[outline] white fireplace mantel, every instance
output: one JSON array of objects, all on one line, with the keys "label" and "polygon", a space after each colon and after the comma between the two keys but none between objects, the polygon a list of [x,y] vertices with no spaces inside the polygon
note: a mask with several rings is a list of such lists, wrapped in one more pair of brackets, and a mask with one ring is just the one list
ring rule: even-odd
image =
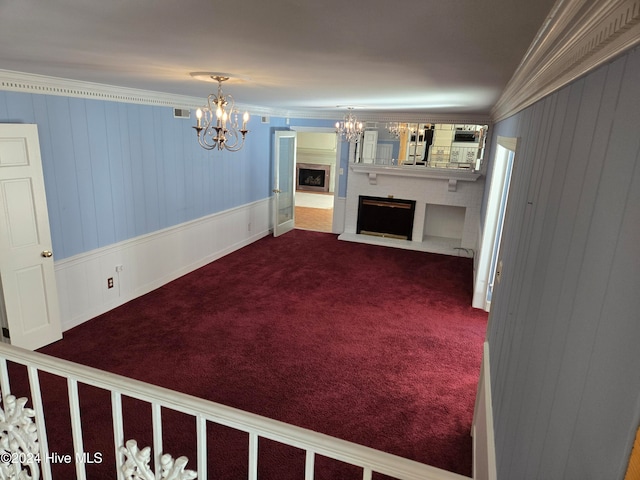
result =
[{"label": "white fireplace mantel", "polygon": [[420,166],[416,167],[412,166],[386,166],[366,164],[351,164],[350,168],[355,173],[359,173],[368,175],[370,185],[376,185],[378,180],[378,175],[391,175],[396,176],[418,178],[441,179],[448,180],[448,190],[455,193],[458,181],[475,182],[481,177],[481,172],[459,169],[436,168]]},{"label": "white fireplace mantel", "polygon": [[[460,256],[473,256],[477,246],[480,211],[485,183],[482,173],[478,171],[410,166],[388,166],[356,163],[350,165],[347,181],[347,191],[345,209],[345,228],[339,238],[344,240]],[[415,201],[414,221],[411,239],[405,240],[362,234],[358,233],[358,220],[359,200],[361,196],[402,199]]]}]

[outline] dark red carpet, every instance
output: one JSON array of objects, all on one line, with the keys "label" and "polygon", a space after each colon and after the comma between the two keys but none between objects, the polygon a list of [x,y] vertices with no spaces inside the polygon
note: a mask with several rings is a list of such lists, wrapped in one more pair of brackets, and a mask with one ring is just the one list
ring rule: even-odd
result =
[{"label": "dark red carpet", "polygon": [[[65,333],[63,340],[40,350],[45,353],[173,389],[368,446],[462,474],[471,475],[471,423],[487,318],[485,313],[471,308],[472,260],[340,241],[332,234],[296,230],[278,238],[267,237]],[[210,478],[246,478],[246,435],[210,426]],[[111,432],[109,395],[86,386],[81,389],[82,416],[87,432],[85,451],[111,449],[97,435]],[[302,478],[305,457],[297,450],[261,441],[261,478]],[[195,470],[193,420],[185,427],[177,427],[176,415],[165,415],[165,446],[175,456],[188,455]],[[151,445],[149,409],[127,401],[126,438],[137,438],[140,444]],[[64,411],[65,385],[43,379],[48,422],[60,421],[62,433],[70,421]],[[319,478],[348,478],[342,469],[338,475],[330,461],[318,460]],[[57,436],[50,449],[70,449],[70,441]],[[90,478],[109,478],[100,470],[103,466],[90,466]],[[113,453],[103,452],[106,463],[113,463]],[[242,465],[228,464],[235,457]]]}]

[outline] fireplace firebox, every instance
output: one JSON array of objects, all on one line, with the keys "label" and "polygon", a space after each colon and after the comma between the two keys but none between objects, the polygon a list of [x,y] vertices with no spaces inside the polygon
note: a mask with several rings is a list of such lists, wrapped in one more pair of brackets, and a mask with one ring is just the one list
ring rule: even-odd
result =
[{"label": "fireplace firebox", "polygon": [[363,234],[408,240],[412,240],[412,234],[416,201],[412,200],[364,196],[360,196],[359,201],[356,233]]},{"label": "fireplace firebox", "polygon": [[297,168],[296,183],[296,189],[301,191],[305,190],[310,191],[329,192],[330,181],[330,173],[331,167],[330,165],[297,163],[296,168]]}]

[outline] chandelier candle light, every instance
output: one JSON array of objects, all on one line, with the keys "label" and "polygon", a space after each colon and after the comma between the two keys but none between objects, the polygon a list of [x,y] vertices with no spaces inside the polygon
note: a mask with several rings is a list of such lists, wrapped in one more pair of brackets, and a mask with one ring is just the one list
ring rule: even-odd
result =
[{"label": "chandelier candle light", "polygon": [[[246,135],[249,131],[246,126],[249,119],[248,111],[244,113],[242,125],[239,129],[238,118],[238,112],[235,108],[235,103],[232,95],[222,95],[222,83],[231,77],[220,74],[209,74],[210,78],[218,82],[217,94],[210,94],[207,99],[207,105],[197,109],[196,114],[197,125],[193,127],[196,131],[200,146],[207,150],[226,150],[234,152],[239,150],[243,147]],[[192,76],[202,76],[202,74],[192,74]]]},{"label": "chandelier candle light", "polygon": [[396,122],[392,123],[388,123],[387,125],[387,129],[389,133],[393,136],[397,138],[399,138],[401,134],[405,131],[405,127],[404,124],[400,124],[399,122]]},{"label": "chandelier candle light", "polygon": [[355,142],[357,143],[363,130],[363,126],[362,122],[358,122],[357,118],[352,114],[353,108],[349,107],[348,112],[345,116],[342,122],[336,122],[336,133],[344,138],[347,142]]}]

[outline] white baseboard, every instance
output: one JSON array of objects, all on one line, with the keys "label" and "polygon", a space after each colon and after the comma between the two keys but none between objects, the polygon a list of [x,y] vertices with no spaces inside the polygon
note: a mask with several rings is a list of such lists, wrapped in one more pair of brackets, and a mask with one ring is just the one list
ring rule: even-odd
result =
[{"label": "white baseboard", "polygon": [[[61,314],[62,329],[65,331],[159,287],[269,234],[270,228],[270,208],[271,198],[263,200],[215,214],[68,258],[54,263]],[[107,288],[108,278],[113,278],[113,288]]]},{"label": "white baseboard", "polygon": [[495,450],[494,427],[492,405],[491,390],[489,344],[485,342],[480,376],[477,394],[472,428],[473,444],[473,479],[478,480],[497,480],[497,471]]}]

